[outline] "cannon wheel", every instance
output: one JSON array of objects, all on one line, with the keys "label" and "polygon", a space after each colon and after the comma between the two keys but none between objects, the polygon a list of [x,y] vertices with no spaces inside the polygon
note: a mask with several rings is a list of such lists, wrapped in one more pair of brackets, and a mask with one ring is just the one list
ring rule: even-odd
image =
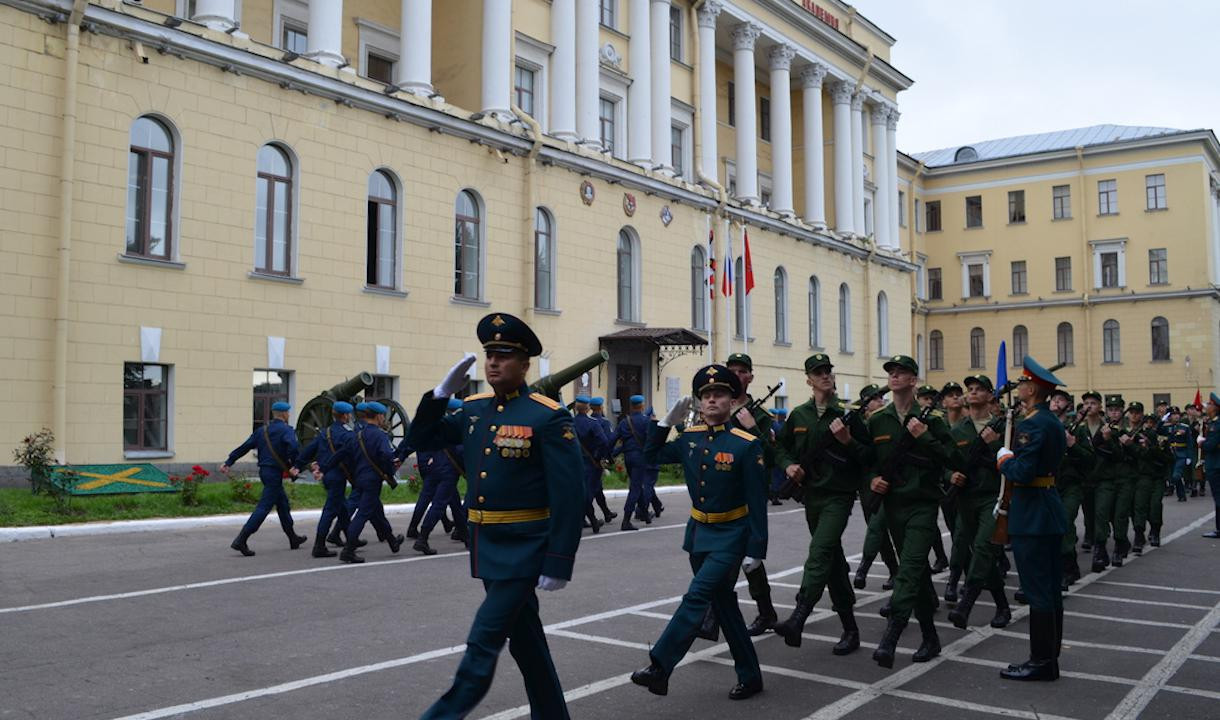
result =
[{"label": "cannon wheel", "polygon": [[299,444],[304,447],[319,433],[329,425],[332,419],[332,400],[324,396],[317,396],[308,401],[301,410],[297,418],[296,431]]},{"label": "cannon wheel", "polygon": [[385,429],[390,436],[392,445],[395,449],[405,438],[410,426],[409,416],[404,406],[391,398],[381,398],[376,401],[385,405],[388,410]]}]

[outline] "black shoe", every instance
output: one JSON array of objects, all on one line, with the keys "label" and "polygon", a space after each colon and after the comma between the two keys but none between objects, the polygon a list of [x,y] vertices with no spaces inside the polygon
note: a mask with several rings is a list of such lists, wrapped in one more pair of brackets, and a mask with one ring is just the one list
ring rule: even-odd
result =
[{"label": "black shoe", "polygon": [[465,544],[469,542],[468,531],[464,531],[456,528],[449,536],[453,541]]},{"label": "black shoe", "polygon": [[1080,550],[1086,552],[1091,551],[1093,547],[1092,543],[1086,541],[1080,542]]},{"label": "black shoe", "polygon": [[595,517],[591,519],[591,527],[593,534],[598,534],[600,531],[603,523]]},{"label": "black shoe", "polygon": [[895,577],[893,573],[891,573],[887,580],[882,583],[881,589],[884,591],[888,591],[893,589],[895,584]]},{"label": "black shoe", "polygon": [[878,611],[880,616],[884,618],[889,618],[891,611],[891,603],[888,597],[886,601],[883,605]]},{"label": "black shoe", "polygon": [[418,529],[417,526],[409,526],[409,527],[405,534],[405,538],[415,539],[419,537]]},{"label": "black shoe", "polygon": [[626,517],[622,522],[620,528],[621,531],[637,531],[640,529],[630,522],[630,517]]},{"label": "black shoe", "polygon": [[772,609],[769,613],[761,611],[755,619],[747,628],[748,634],[752,637],[763,635],[768,630],[773,629],[778,619],[777,615]]},{"label": "black shoe", "polygon": [[1132,553],[1137,556],[1142,555],[1143,550],[1146,543],[1146,539],[1142,530],[1136,533],[1135,536],[1132,549]]},{"label": "black shoe", "polygon": [[288,534],[290,546],[290,550],[297,550],[308,538],[304,535],[297,535],[290,531]]},{"label": "black shoe", "polygon": [[949,611],[948,618],[953,625],[960,629],[966,629],[968,626],[969,617],[974,604],[981,593],[982,587],[978,585],[967,583],[963,589],[955,608]]},{"label": "black shoe", "polygon": [[436,555],[438,551],[431,547],[429,544],[426,536],[422,536],[416,540],[413,545],[413,549],[421,553],[426,556]]},{"label": "black shoe", "polygon": [[1148,542],[1149,546],[1154,547],[1160,547],[1161,543],[1160,534],[1160,529],[1154,529],[1149,532]]},{"label": "black shoe", "polygon": [[618,513],[613,512],[608,510],[604,512],[604,523],[602,524],[609,525],[611,521],[618,517]]},{"label": "black shoe", "polygon": [[937,574],[946,570],[949,564],[947,558],[943,557],[938,557],[935,562],[931,567],[932,574]]},{"label": "black shoe", "polygon": [[752,681],[745,683],[737,683],[730,691],[728,696],[730,700],[743,700],[759,693],[763,690],[763,681],[760,677]]},{"label": "black shoe", "polygon": [[843,631],[839,642],[834,645],[832,649],[832,653],[837,656],[841,656],[849,654],[858,649],[860,645],[859,631],[855,621],[853,610],[838,612],[843,626]]},{"label": "black shoe", "polygon": [[1057,662],[1051,658],[1047,660],[1031,660],[1015,667],[1011,667],[1000,671],[1000,676],[1005,679],[1024,681],[1053,681],[1058,679],[1059,674]]},{"label": "black shoe", "polygon": [[772,496],[770,500],[770,504],[774,506],[778,506],[782,505],[782,501],[776,496]]},{"label": "black shoe", "polygon": [[856,572],[853,585],[857,589],[864,590],[867,586],[867,579],[868,567],[861,566]]},{"label": "black shoe", "polygon": [[921,621],[920,625],[922,633],[922,640],[921,644],[912,657],[912,662],[920,663],[927,662],[939,655],[941,651],[941,645],[934,625],[931,621],[925,622]]},{"label": "black shoe", "polygon": [[1024,605],[1028,605],[1028,600],[1026,595],[1022,590],[1018,589],[1018,590],[1014,592],[1014,600],[1020,604]]},{"label": "black shoe", "polygon": [[1115,567],[1122,567],[1126,558],[1124,554],[1115,553],[1113,557],[1112,564]]},{"label": "black shoe", "polygon": [[1110,563],[1110,559],[1108,553],[1103,545],[1099,545],[1094,548],[1091,569],[1093,573],[1099,573],[1105,570]]},{"label": "black shoe", "polygon": [[392,535],[388,537],[386,541],[392,553],[398,553],[401,546],[405,541],[404,535],[398,534],[400,535]]},{"label": "black shoe", "polygon": [[799,598],[792,613],[786,620],[774,624],[773,629],[776,635],[781,636],[788,647],[801,647],[802,633],[805,622],[813,609],[813,604],[805,602],[803,598]]},{"label": "black shoe", "polygon": [[718,642],[720,633],[718,621],[715,614],[709,606],[706,612],[702,622],[696,633],[696,637],[714,642]]},{"label": "black shoe", "polygon": [[326,542],[332,545],[342,547],[345,543],[340,534],[340,529],[337,525],[326,537]]},{"label": "black shoe", "polygon": [[944,595],[944,599],[946,603],[952,605],[958,601],[958,585],[961,573],[961,568],[951,568]]},{"label": "black shoe", "polygon": [[440,520],[444,532],[448,533],[452,531],[455,524],[447,518],[443,513]]},{"label": "black shoe", "polygon": [[1063,555],[1063,580],[1062,591],[1066,593],[1070,585],[1074,584],[1081,579],[1081,574],[1075,553]]},{"label": "black shoe", "polygon": [[659,518],[665,509],[664,505],[661,505],[654,508],[654,513],[656,518]]},{"label": "black shoe", "polygon": [[354,550],[349,550],[346,546],[345,549],[340,553],[339,558],[342,562],[355,564],[364,563],[365,559],[357,554]]},{"label": "black shoe", "polygon": [[989,624],[992,628],[1000,629],[1008,626],[1011,622],[1012,616],[1005,589],[992,589],[991,594],[996,607],[996,612]]},{"label": "black shoe", "polygon": [[894,657],[899,639],[907,624],[906,620],[891,618],[888,622],[882,638],[873,654],[873,660],[883,667],[892,669],[894,662]]},{"label": "black shoe", "polygon": [[335,557],[337,553],[328,549],[323,541],[316,541],[312,550],[312,557],[317,558],[322,558]]},{"label": "black shoe", "polygon": [[231,548],[238,551],[244,556],[249,557],[255,555],[255,552],[248,547],[247,542],[248,536],[250,535],[243,530],[231,544]]},{"label": "black shoe", "polygon": [[648,667],[637,671],[633,672],[630,679],[633,683],[646,688],[653,694],[662,696],[667,695],[668,689],[668,675],[658,666],[652,662]]}]

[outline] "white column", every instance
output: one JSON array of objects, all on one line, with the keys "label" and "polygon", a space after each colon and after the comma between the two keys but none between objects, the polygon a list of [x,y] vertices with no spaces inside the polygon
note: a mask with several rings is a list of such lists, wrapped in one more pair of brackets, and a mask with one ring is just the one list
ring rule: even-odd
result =
[{"label": "white column", "polygon": [[502,119],[511,118],[511,73],[514,65],[512,53],[511,0],[483,0],[482,61],[482,79],[481,108],[483,113]]},{"label": "white column", "polygon": [[651,93],[651,116],[650,120],[652,160],[655,169],[666,174],[672,174],[671,133],[672,118],[671,97],[672,90],[669,34],[671,1],[667,0],[651,0],[651,44],[652,64]]},{"label": "white column", "polygon": [[896,108],[889,106],[888,111],[886,142],[888,178],[889,182],[888,188],[890,209],[889,217],[890,229],[890,246],[894,249],[898,249],[901,245],[901,231],[899,226],[900,210],[899,206],[896,137],[896,126],[900,114]]},{"label": "white column", "polygon": [[307,56],[322,64],[332,67],[337,67],[346,63],[342,50],[342,38],[343,4],[342,0],[333,0],[333,2],[309,2],[309,20],[307,38]]},{"label": "white column", "polygon": [[886,137],[886,127],[888,120],[888,110],[882,105],[874,105],[871,116],[873,145],[873,178],[876,188],[873,206],[875,218],[874,227],[874,240],[876,246],[886,248],[893,247],[889,218],[890,208],[889,188],[890,183]]},{"label": "white column", "polygon": [[853,204],[851,118],[850,104],[854,87],[849,81],[836,81],[831,87],[833,107],[834,133],[834,175],[836,231],[841,234],[853,234],[855,230]]},{"label": "white column", "polygon": [[1209,194],[1211,209],[1211,284],[1215,285],[1220,284],[1220,189],[1209,184]]},{"label": "white column", "polygon": [[804,220],[818,230],[826,228],[825,212],[824,159],[823,147],[824,139],[822,108],[822,85],[827,69],[824,65],[814,64],[805,68],[798,76],[802,90],[804,154]]},{"label": "white column", "polygon": [[772,210],[784,216],[794,216],[793,190],[791,87],[790,69],[795,50],[787,45],[779,44],[772,47],[769,53],[770,67],[772,168],[773,179]]},{"label": "white column", "polygon": [[740,23],[731,32],[734,48],[735,114],[736,124],[736,183],[737,197],[747,204],[759,204],[757,169],[757,119],[755,103],[755,83],[756,79],[754,53],[755,43],[761,32],[760,26],[750,23]]},{"label": "white column", "polygon": [[597,149],[601,148],[599,117],[600,83],[599,48],[599,4],[581,0],[575,4],[575,48],[576,98],[575,102],[576,130],[581,143]]},{"label": "white column", "polygon": [[236,27],[236,5],[235,0],[197,0],[194,17],[189,18],[193,21],[205,25],[211,29],[226,32]]},{"label": "white column", "polygon": [[651,63],[650,0],[630,0],[629,15],[629,30],[632,40],[629,45],[628,58],[632,81],[628,89],[627,107],[628,117],[628,160],[647,169],[652,167],[651,120]]},{"label": "white column", "polygon": [[434,92],[431,70],[432,40],[432,0],[401,0],[400,55],[398,83],[400,88],[414,94],[428,96]]},{"label": "white column", "polygon": [[852,210],[853,224],[857,235],[863,235],[865,226],[863,203],[864,199],[864,167],[863,156],[864,144],[862,111],[863,107],[863,94],[857,93],[852,96],[850,107],[850,134],[852,158],[851,178],[852,198]]},{"label": "white column", "polygon": [[550,121],[553,134],[562,140],[573,142],[578,139],[576,117],[576,0],[552,0],[551,17],[552,43],[555,49],[552,54],[550,72],[551,81],[550,88]]},{"label": "white column", "polygon": [[698,12],[699,52],[699,87],[700,105],[697,109],[701,144],[700,161],[700,170],[706,176],[724,184],[719,175],[718,145],[715,30],[717,17],[723,7],[719,0],[707,0]]}]

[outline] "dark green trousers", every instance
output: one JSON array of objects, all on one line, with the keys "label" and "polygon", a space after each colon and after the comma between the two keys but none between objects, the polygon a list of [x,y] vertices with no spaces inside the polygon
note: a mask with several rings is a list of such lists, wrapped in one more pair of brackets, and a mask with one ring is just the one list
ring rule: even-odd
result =
[{"label": "dark green trousers", "polygon": [[855,595],[849,579],[849,568],[842,548],[841,537],[847,525],[855,498],[854,494],[825,493],[811,488],[806,494],[805,501],[806,519],[811,538],[801,583],[800,596],[816,605],[825,590],[829,589],[833,609],[837,612],[849,611],[855,604]]},{"label": "dark green trousers", "polygon": [[1075,555],[1078,538],[1076,528],[1076,520],[1083,501],[1083,486],[1078,482],[1063,483],[1057,486],[1061,499],[1064,506],[1068,522],[1068,530],[1064,533],[1061,545],[1061,555]]},{"label": "dark green trousers", "polygon": [[1134,509],[1134,504],[1136,480],[1133,476],[1119,478],[1115,485],[1115,492],[1113,529],[1115,541],[1115,551],[1121,555],[1128,555],[1131,546],[1130,527]]},{"label": "dark green trousers", "polygon": [[884,506],[871,516],[865,515],[867,523],[867,530],[862,552],[862,564],[866,563],[871,564],[879,552],[884,563],[891,573],[896,572],[898,564],[897,556],[887,529]]},{"label": "dark green trousers", "polygon": [[1098,483],[1095,491],[1094,514],[1094,530],[1093,541],[1095,545],[1104,548],[1109,540],[1114,522],[1114,518],[1117,494],[1117,481],[1111,480],[1104,480]]},{"label": "dark green trousers", "polygon": [[998,558],[999,547],[991,542],[995,526],[993,511],[996,498],[987,496],[961,497],[958,502],[957,531],[954,537],[954,546],[966,548],[970,558],[968,565],[964,567],[966,583],[992,589],[1002,589],[1002,578],[999,571]]},{"label": "dark green trousers", "polygon": [[1083,538],[1092,543],[1095,536],[1095,516],[1096,510],[1095,505],[1096,487],[1096,483],[1092,482],[1087,482],[1082,485],[1081,509],[1083,517],[1084,533]]},{"label": "dark green trousers", "polygon": [[1164,480],[1158,472],[1153,475],[1141,475],[1135,483],[1133,517],[1134,527],[1137,532],[1143,532],[1149,524],[1154,530],[1159,530],[1163,521],[1163,496]]},{"label": "dark green trousers", "polygon": [[939,530],[937,522],[938,504],[935,500],[899,501],[887,497],[884,511],[890,534],[893,539],[898,556],[899,566],[891,599],[891,619],[909,620],[913,613],[917,619],[928,621],[932,619],[936,601],[936,595],[932,582],[928,555]]}]

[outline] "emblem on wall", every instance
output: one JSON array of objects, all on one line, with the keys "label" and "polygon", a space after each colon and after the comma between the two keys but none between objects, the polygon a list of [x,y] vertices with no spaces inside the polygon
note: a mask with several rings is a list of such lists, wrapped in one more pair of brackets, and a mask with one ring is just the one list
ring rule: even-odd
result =
[{"label": "emblem on wall", "polygon": [[580,185],[580,196],[585,205],[590,205],[594,202],[595,192],[594,187],[590,181],[586,180]]},{"label": "emblem on wall", "polygon": [[663,206],[660,212],[660,216],[661,220],[667,228],[673,219],[673,215],[669,207],[670,206]]},{"label": "emblem on wall", "polygon": [[637,208],[637,202],[635,196],[630,193],[624,193],[623,200],[623,210],[628,217],[632,217],[635,213]]}]

